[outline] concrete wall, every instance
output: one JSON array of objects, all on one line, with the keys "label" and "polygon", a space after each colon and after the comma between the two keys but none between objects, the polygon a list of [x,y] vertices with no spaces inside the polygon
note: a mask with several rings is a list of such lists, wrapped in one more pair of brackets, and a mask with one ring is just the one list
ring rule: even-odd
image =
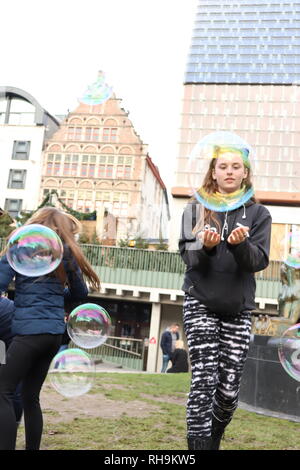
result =
[{"label": "concrete wall", "polygon": [[[156,372],[160,372],[162,364],[162,351],[159,345],[160,339],[163,332],[167,327],[173,323],[179,323],[180,327],[179,331],[180,337],[184,342],[186,347],[186,340],[185,335],[183,330],[182,311],[182,306],[174,305],[163,304],[161,310],[161,319],[160,323],[158,345],[156,365]],[[171,362],[170,365],[171,367]]]},{"label": "concrete wall", "polygon": [[170,204],[171,212],[170,230],[169,241],[169,251],[178,251],[178,242],[180,235],[181,221],[183,212],[186,205],[189,199],[187,198],[176,198],[172,197]]}]

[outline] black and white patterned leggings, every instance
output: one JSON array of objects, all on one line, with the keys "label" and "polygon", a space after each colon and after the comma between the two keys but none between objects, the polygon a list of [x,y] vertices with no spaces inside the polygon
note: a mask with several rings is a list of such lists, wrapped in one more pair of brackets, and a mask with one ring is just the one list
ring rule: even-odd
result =
[{"label": "black and white patterned leggings", "polygon": [[208,311],[205,306],[193,297],[186,294],[184,299],[183,314],[183,322],[189,350],[192,374],[191,386],[187,404],[187,437],[210,437],[211,430],[212,415],[225,424],[229,423],[238,404],[238,397],[241,378],[249,347],[251,328],[251,312],[244,312],[234,317],[221,317]]}]

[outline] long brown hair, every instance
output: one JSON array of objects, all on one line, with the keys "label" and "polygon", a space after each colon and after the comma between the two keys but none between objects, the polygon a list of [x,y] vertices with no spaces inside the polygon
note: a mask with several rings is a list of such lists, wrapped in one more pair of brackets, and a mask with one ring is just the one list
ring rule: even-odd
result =
[{"label": "long brown hair", "polygon": [[[216,181],[213,177],[213,173],[215,169],[218,154],[216,154],[211,160],[207,171],[205,175],[203,180],[202,187],[207,194],[212,194],[218,191],[218,186]],[[195,233],[203,229],[203,224],[214,224],[220,233],[221,228],[220,223],[214,211],[204,208],[204,220],[200,220],[196,222],[196,226],[194,227],[193,232]],[[247,170],[247,175],[243,180],[243,184],[245,187],[245,191],[249,190],[253,188],[252,180],[251,179],[252,175],[250,166],[246,166],[244,162],[245,167],[248,171]],[[256,200],[254,196],[250,199],[256,202]],[[196,198],[194,195],[193,197],[194,201]]]},{"label": "long brown hair", "polygon": [[[98,291],[100,287],[100,280],[99,278],[82,252],[75,239],[75,235],[81,231],[81,224],[76,218],[69,214],[64,212],[57,208],[45,206],[39,209],[26,221],[25,225],[34,224],[40,224],[48,227],[55,231],[63,242],[67,245],[83,273],[89,281],[92,289]],[[54,272],[54,274],[60,279],[63,284],[68,282],[64,267],[62,262]]]}]

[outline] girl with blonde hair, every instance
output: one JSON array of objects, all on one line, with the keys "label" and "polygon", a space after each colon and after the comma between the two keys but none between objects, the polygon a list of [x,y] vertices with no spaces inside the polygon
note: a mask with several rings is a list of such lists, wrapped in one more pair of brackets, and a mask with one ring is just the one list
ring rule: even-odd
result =
[{"label": "girl with blonde hair", "polygon": [[11,398],[18,384],[22,381],[22,397],[24,412],[26,443],[26,450],[39,450],[43,426],[43,419],[39,399],[39,394],[45,379],[52,359],[58,351],[65,328],[64,315],[64,299],[81,302],[87,298],[88,291],[83,274],[94,290],[99,290],[100,282],[98,277],[84,256],[74,237],[80,230],[80,223],[76,218],[53,207],[42,207],[27,222],[27,224],[41,224],[54,230],[59,236],[63,244],[64,251],[62,261],[55,271],[46,275],[37,277],[29,277],[18,273],[9,264],[4,250],[0,262],[0,292],[6,291],[10,282],[15,278],[15,312],[12,324],[13,339],[6,355],[6,364],[0,368],[0,450],[11,450],[15,448],[17,425]]},{"label": "girl with blonde hair", "polygon": [[188,356],[186,351],[184,347],[184,342],[181,340],[177,340],[175,344],[175,349],[173,352],[171,357],[172,367],[167,370],[167,373],[181,373],[188,372],[189,367],[188,364]]}]

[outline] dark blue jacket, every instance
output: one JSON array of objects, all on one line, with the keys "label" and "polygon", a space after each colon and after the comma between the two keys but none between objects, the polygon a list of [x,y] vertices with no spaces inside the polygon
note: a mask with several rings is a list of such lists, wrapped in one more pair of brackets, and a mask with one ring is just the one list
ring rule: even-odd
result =
[{"label": "dark blue jacket", "polygon": [[12,339],[12,321],[15,310],[14,302],[5,297],[0,297],[0,340],[4,341],[6,345],[6,349],[8,347]]},{"label": "dark blue jacket", "polygon": [[[172,335],[171,331],[167,330],[165,330],[162,334],[160,344],[163,354],[166,355],[172,356]],[[176,339],[179,339],[179,333],[177,332],[174,334],[176,335]]]},{"label": "dark blue jacket", "polygon": [[[15,296],[14,300],[15,308],[12,325],[12,334],[14,335],[55,334],[63,334],[65,330],[64,313],[64,287],[60,280],[53,274],[37,277],[27,277],[16,272],[9,264],[5,254],[0,261],[0,292],[6,291],[10,282],[15,278]],[[88,295],[88,291],[81,272],[75,260],[70,257],[70,255],[64,254],[63,263],[68,278],[69,290],[69,296],[75,301],[85,301]]]}]

